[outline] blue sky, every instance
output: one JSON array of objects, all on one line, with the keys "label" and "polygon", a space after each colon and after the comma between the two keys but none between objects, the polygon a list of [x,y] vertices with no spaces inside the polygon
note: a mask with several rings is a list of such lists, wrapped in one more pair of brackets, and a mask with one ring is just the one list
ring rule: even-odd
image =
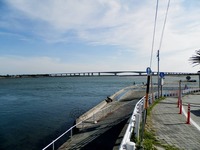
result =
[{"label": "blue sky", "polygon": [[[150,64],[150,58],[156,0],[145,0],[141,1],[137,0],[81,0],[20,0],[0,0],[0,7],[0,74],[20,74],[43,73],[62,73],[66,72],[99,71],[134,70],[145,70]],[[171,0],[165,31],[163,42],[160,52],[161,61],[160,62],[160,71],[167,71],[195,72],[199,70],[199,67],[192,67],[188,60],[200,47],[199,41],[200,33],[200,1],[194,0]],[[158,49],[161,32],[168,0],[163,0],[159,2],[158,17],[152,67],[153,72],[157,70],[157,61],[156,54]]]}]

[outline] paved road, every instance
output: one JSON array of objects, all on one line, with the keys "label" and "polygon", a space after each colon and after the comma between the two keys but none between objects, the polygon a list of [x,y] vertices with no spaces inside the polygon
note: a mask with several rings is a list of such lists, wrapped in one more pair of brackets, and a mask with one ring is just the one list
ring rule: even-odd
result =
[{"label": "paved road", "polygon": [[[175,146],[178,148],[186,150],[190,149],[191,150],[199,150],[200,148],[200,132],[194,125],[190,124],[190,125],[186,124],[186,118],[184,114],[179,114],[179,108],[177,108],[177,98],[166,98],[166,99],[162,101],[157,105],[154,108],[152,112],[152,118],[153,128],[155,129],[157,138],[164,143]],[[200,104],[199,106],[195,105],[195,107],[191,107],[191,116],[194,121],[199,125],[200,125]],[[193,103],[200,103],[200,95],[188,95],[190,96],[186,96],[182,99],[185,104],[188,102]],[[184,108],[187,112],[186,106],[185,105]]]}]

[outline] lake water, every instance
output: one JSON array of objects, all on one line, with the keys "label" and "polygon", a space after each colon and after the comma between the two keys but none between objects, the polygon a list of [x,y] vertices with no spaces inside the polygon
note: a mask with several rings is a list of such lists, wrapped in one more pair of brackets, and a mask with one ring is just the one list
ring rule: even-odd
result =
[{"label": "lake water", "polygon": [[[137,84],[141,84],[146,82],[146,77],[142,76],[134,76],[122,77],[114,76],[110,77],[106,76],[107,77],[57,77],[33,78],[0,79],[0,150],[36,150],[41,149],[44,147],[73,125],[74,119],[106,98],[106,97],[111,95],[123,88],[133,85],[133,81]],[[185,77],[166,77],[167,82],[177,81],[181,79],[185,80]],[[196,77],[192,77],[192,79],[198,79],[197,75]],[[194,83],[195,87],[199,83]],[[154,81],[158,80],[155,76]]]}]

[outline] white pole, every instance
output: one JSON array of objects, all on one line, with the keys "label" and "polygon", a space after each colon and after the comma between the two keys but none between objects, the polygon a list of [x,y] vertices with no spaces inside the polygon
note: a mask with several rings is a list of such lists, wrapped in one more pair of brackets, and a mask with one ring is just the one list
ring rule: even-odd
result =
[{"label": "white pole", "polygon": [[135,129],[134,133],[135,131],[135,137],[136,135],[135,139],[136,138],[138,142],[139,140],[139,133],[140,125],[140,121],[141,115],[137,113],[135,116],[136,119],[135,124]]}]

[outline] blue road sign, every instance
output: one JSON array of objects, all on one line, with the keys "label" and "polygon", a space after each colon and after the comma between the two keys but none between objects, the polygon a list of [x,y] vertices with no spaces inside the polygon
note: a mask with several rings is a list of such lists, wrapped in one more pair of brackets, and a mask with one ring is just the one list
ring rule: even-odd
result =
[{"label": "blue road sign", "polygon": [[164,72],[160,72],[160,77],[163,78],[164,78],[165,75]]},{"label": "blue road sign", "polygon": [[150,75],[151,73],[151,68],[149,67],[147,67],[146,71],[147,75]]}]

